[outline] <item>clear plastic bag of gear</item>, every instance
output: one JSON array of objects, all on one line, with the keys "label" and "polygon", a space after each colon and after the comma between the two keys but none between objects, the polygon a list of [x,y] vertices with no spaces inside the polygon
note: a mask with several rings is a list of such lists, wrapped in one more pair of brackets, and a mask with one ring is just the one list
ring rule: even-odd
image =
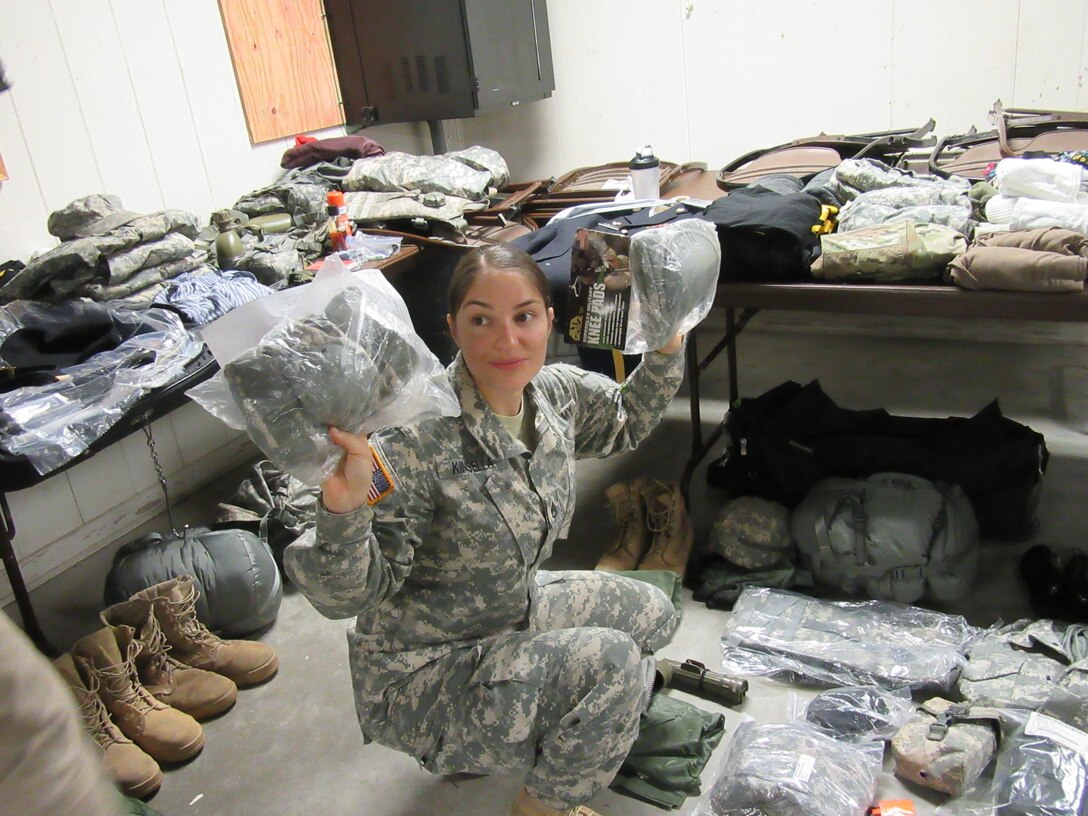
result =
[{"label": "clear plastic bag of gear", "polygon": [[747,587],[737,601],[722,633],[722,670],[725,674],[772,677],[776,679],[830,686],[877,685],[883,688],[948,692],[954,684],[965,661],[964,652],[981,632],[961,617],[894,602],[831,602],[777,589]]},{"label": "clear plastic bag of gear", "polygon": [[940,816],[1084,816],[1088,813],[1088,734],[1073,724],[1088,704],[1084,698],[1058,688],[1039,711],[1009,708],[1003,711],[1002,737],[992,773],[984,775],[963,797],[953,799],[939,807],[936,812]]},{"label": "clear plastic bag of gear", "polygon": [[796,693],[790,697],[791,720],[806,723],[815,727],[828,736],[844,741],[890,740],[913,715],[914,706],[908,689],[887,690],[875,685],[838,687],[822,691],[804,703]]},{"label": "clear plastic bag of gear", "polygon": [[352,433],[371,432],[385,426],[409,424],[429,417],[458,414],[461,410],[439,361],[415,333],[402,299],[378,270],[348,271],[335,255],[320,269],[313,283],[255,301],[232,312],[203,331],[222,368],[216,376],[187,393],[200,405],[232,427],[245,431],[276,467],[308,485],[318,485],[332,474],[343,452],[329,440],[329,425]]},{"label": "clear plastic bag of gear", "polygon": [[182,323],[178,315],[159,309],[131,311],[79,300],[51,304],[19,300],[0,308],[0,364],[8,378],[0,392],[0,443],[6,453],[25,457],[40,474],[50,473],[85,452],[152,390],[166,385],[183,374],[188,363],[199,356],[204,346]]},{"label": "clear plastic bag of gear", "polygon": [[857,743],[840,742],[807,724],[771,724],[747,720],[738,725],[722,762],[719,775],[708,794],[695,811],[696,816],[863,816],[876,796],[878,779],[881,773],[883,745],[879,742]]},{"label": "clear plastic bag of gear", "polygon": [[635,354],[662,348],[675,334],[688,332],[704,319],[713,305],[721,262],[721,250],[716,228],[709,222],[693,218],[680,220],[658,227],[639,231],[631,237],[630,258],[633,298],[624,353]]}]

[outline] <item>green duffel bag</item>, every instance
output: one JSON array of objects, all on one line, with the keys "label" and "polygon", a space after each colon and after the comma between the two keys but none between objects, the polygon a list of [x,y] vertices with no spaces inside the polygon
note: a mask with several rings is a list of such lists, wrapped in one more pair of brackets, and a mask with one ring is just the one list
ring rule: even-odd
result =
[{"label": "green duffel bag", "polygon": [[812,571],[816,584],[874,599],[911,603],[924,598],[948,602],[965,596],[975,578],[978,554],[978,527],[970,502],[959,487],[937,484],[917,476],[897,473],[878,473],[866,479],[832,477],[818,481],[791,514],[791,531],[803,566]]}]

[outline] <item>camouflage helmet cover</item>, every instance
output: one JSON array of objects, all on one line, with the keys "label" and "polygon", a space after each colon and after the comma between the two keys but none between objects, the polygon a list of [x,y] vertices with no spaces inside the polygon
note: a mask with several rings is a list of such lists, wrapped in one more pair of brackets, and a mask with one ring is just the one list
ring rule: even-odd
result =
[{"label": "camouflage helmet cover", "polygon": [[789,551],[792,543],[789,524],[790,510],[781,504],[754,496],[740,496],[730,501],[720,513],[712,525],[708,538],[708,550],[745,569],[766,569],[779,563]]}]

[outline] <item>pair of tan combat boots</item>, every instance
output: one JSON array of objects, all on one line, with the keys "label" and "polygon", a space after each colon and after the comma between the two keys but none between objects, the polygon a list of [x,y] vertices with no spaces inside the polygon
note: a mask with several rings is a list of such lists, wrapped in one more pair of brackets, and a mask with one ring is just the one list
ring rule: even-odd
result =
[{"label": "pair of tan combat boots", "polygon": [[278,658],[272,647],[255,641],[218,639],[196,618],[195,605],[197,594],[193,576],[181,576],[142,590],[127,601],[110,606],[99,614],[105,627],[77,641],[69,652],[53,662],[74,694],[87,728],[102,751],[103,768],[125,795],[143,799],[158,790],[163,777],[158,763],[178,763],[193,758],[205,746],[202,726],[197,722],[224,712],[235,703],[238,687],[257,684],[271,678],[278,670]]},{"label": "pair of tan combat boots", "polygon": [[606,489],[606,498],[622,530],[616,541],[597,563],[596,569],[616,572],[634,570],[669,570],[683,577],[693,545],[693,529],[679,485],[674,482],[638,480],[616,484]]}]

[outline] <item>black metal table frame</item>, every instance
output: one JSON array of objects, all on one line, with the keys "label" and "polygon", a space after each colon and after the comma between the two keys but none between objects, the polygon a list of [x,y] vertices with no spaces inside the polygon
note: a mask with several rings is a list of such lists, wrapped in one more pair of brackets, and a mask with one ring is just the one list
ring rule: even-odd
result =
[{"label": "black metal table frame", "polygon": [[950,286],[899,285],[726,283],[719,285],[714,306],[725,311],[725,331],[706,356],[700,357],[695,331],[690,334],[686,349],[692,436],[691,453],[682,473],[680,485],[686,501],[690,495],[690,484],[695,470],[724,434],[724,420],[704,440],[701,413],[701,375],[724,350],[727,355],[730,406],[739,398],[737,339],[752,318],[763,309],[869,315],[1062,322],[1088,322],[1088,293],[1032,293],[997,291],[969,291]]}]

